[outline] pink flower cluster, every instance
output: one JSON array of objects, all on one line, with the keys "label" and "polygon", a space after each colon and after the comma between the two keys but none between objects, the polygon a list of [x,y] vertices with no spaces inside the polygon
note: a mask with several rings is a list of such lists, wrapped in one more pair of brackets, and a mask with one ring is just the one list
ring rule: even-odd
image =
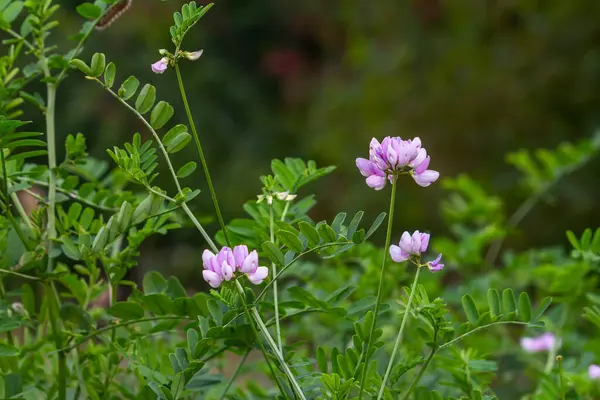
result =
[{"label": "pink flower cluster", "polygon": [[[389,250],[391,258],[396,262],[402,262],[408,260],[412,257],[420,257],[421,254],[427,250],[430,238],[429,234],[416,231],[411,235],[409,232],[404,232],[401,238],[398,246],[394,245],[391,245]],[[444,266],[440,261],[443,254],[439,254],[435,260],[431,261],[426,264],[430,270],[430,271],[435,272],[442,270]]]},{"label": "pink flower cluster", "polygon": [[204,270],[203,271],[203,276],[205,280],[211,287],[216,288],[220,286],[223,280],[228,281],[235,277],[236,273],[245,274],[252,283],[258,285],[268,276],[268,268],[258,265],[259,261],[258,254],[255,249],[250,253],[246,245],[238,245],[232,249],[228,247],[223,247],[216,255],[208,250],[204,251],[202,257]]},{"label": "pink flower cluster", "polygon": [[521,346],[524,351],[531,353],[546,351],[550,351],[554,347],[556,339],[553,334],[548,332],[536,337],[525,337],[521,339]]},{"label": "pink flower cluster", "polygon": [[411,140],[404,140],[399,137],[385,137],[381,143],[373,137],[370,144],[369,159],[359,158],[356,159],[356,164],[362,175],[366,177],[366,182],[368,186],[376,190],[380,190],[384,188],[387,180],[391,181],[394,176],[401,172],[408,172],[413,178],[417,184],[423,187],[427,187],[439,178],[439,172],[428,169],[430,163],[430,159],[425,149],[421,147],[421,140],[417,137]]}]

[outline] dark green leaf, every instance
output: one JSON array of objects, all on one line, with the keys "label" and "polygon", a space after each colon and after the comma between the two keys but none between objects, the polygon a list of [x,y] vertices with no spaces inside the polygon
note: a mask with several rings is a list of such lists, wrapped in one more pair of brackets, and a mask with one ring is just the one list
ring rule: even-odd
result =
[{"label": "dark green leaf", "polygon": [[285,260],[283,255],[281,251],[278,246],[272,242],[268,241],[262,244],[263,251],[268,258],[273,262],[281,266],[285,266]]},{"label": "dark green leaf", "polygon": [[113,87],[116,73],[116,67],[114,63],[110,62],[107,66],[105,71],[104,74],[104,80],[106,87],[111,88]]},{"label": "dark green leaf", "polygon": [[149,84],[145,84],[139,94],[136,100],[135,105],[136,110],[141,114],[145,114],[150,111],[156,99],[156,91],[155,87]]},{"label": "dark green leaf", "polygon": [[127,100],[134,96],[139,87],[139,81],[135,76],[131,76],[125,80],[122,85],[118,91],[118,94],[122,99]]},{"label": "dark green leaf", "polygon": [[522,321],[529,322],[531,319],[531,302],[528,293],[524,292],[521,292],[519,298],[519,315]]},{"label": "dark green leaf", "polygon": [[191,161],[187,163],[177,171],[177,177],[180,178],[184,178],[188,176],[196,170],[197,166],[196,162]]},{"label": "dark green leaf", "polygon": [[98,6],[91,3],[84,3],[77,6],[76,9],[77,13],[86,19],[90,20],[94,20],[98,18],[102,15],[102,9]]},{"label": "dark green leaf", "polygon": [[151,115],[150,122],[151,126],[155,129],[159,129],[163,127],[172,117],[174,113],[173,107],[165,101],[159,101],[153,109]]},{"label": "dark green leaf", "polygon": [[301,242],[295,234],[291,232],[284,230],[278,230],[277,235],[282,244],[288,247],[289,249],[298,254],[302,252],[304,248]]},{"label": "dark green leaf", "polygon": [[312,248],[318,245],[320,241],[320,237],[316,229],[311,225],[304,221],[300,221],[298,226],[302,234],[304,235],[308,242],[308,246]]},{"label": "dark green leaf", "polygon": [[107,311],[107,313],[113,316],[122,320],[128,320],[139,319],[144,316],[144,310],[139,304],[130,302],[117,302],[111,307]]},{"label": "dark green leaf", "polygon": [[466,293],[462,298],[461,302],[465,313],[468,319],[471,324],[475,325],[479,317],[479,313],[475,304],[471,296]]}]

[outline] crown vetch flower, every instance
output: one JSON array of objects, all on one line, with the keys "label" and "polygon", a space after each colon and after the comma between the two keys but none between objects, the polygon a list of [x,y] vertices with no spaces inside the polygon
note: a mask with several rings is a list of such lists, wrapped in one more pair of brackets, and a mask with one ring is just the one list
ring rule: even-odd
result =
[{"label": "crown vetch flower", "polygon": [[167,57],[163,57],[158,61],[152,64],[151,67],[153,72],[159,74],[161,74],[165,72],[168,67],[168,59]]},{"label": "crown vetch flower", "polygon": [[421,140],[417,137],[411,140],[404,140],[399,137],[386,137],[380,142],[374,138],[370,141],[369,159],[359,158],[356,159],[356,164],[362,175],[366,177],[366,182],[368,186],[377,190],[381,190],[385,185],[387,180],[391,180],[400,173],[410,173],[417,184],[424,187],[428,186],[439,178],[439,172],[427,169],[429,165],[430,159],[425,149],[421,147]]},{"label": "crown vetch flower", "polygon": [[588,374],[591,379],[600,379],[600,366],[593,364],[591,364],[588,368]]},{"label": "crown vetch flower", "polygon": [[250,253],[246,245],[239,245],[232,249],[225,246],[216,254],[212,253],[209,249],[204,251],[202,257],[204,270],[203,271],[203,276],[205,280],[211,287],[216,288],[222,284],[223,280],[228,281],[236,277],[236,273],[247,276],[250,281],[254,284],[260,284],[268,275],[268,267],[263,267],[258,265],[258,254],[255,249]]},{"label": "crown vetch flower", "polygon": [[392,260],[396,262],[403,262],[415,257],[419,260],[415,262],[418,266],[427,266],[431,272],[436,272],[442,270],[444,266],[441,262],[442,253],[438,255],[437,258],[424,264],[420,264],[420,257],[427,249],[429,244],[430,236],[429,234],[416,231],[412,235],[408,232],[404,232],[398,245],[390,245],[389,252]]},{"label": "crown vetch flower", "polygon": [[429,243],[430,235],[425,233],[420,233],[419,231],[415,231],[412,235],[408,232],[404,232],[401,238],[398,246],[392,245],[389,250],[392,259],[397,262],[402,262],[407,260],[412,256],[419,256],[421,253],[426,251]]},{"label": "crown vetch flower", "polygon": [[203,52],[202,48],[201,50],[196,51],[192,52],[184,52],[183,55],[188,59],[193,61],[199,59]]},{"label": "crown vetch flower", "polygon": [[537,352],[548,351],[552,349],[555,343],[555,336],[551,333],[548,332],[536,337],[526,337],[522,338],[520,343],[523,350],[529,353],[533,353]]}]

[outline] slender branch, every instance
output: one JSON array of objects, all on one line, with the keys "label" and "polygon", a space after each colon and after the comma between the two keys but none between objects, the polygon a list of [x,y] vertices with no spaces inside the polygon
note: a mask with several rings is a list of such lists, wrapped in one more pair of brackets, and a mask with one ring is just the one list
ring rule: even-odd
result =
[{"label": "slender branch", "polygon": [[47,354],[51,354],[55,352],[60,352],[65,353],[70,351],[76,348],[82,344],[104,332],[110,331],[118,328],[140,323],[147,322],[151,322],[155,321],[166,320],[185,319],[192,320],[192,319],[186,316],[161,316],[159,317],[153,317],[143,318],[125,321],[121,321],[117,324],[112,324],[96,330],[90,333],[79,340],[75,343],[63,348],[62,348]]},{"label": "slender branch", "polygon": [[13,203],[19,214],[23,220],[30,229],[33,229],[33,225],[31,221],[17,195],[16,192],[14,192],[10,194]]},{"label": "slender branch", "polygon": [[[259,345],[259,347],[267,364],[274,379],[282,395],[285,396],[285,391],[278,378],[275,370],[273,366],[265,348],[259,336],[258,331],[253,318],[254,315],[251,314],[246,301],[244,289],[237,279],[235,282],[237,290],[238,290],[243,307],[248,318],[249,323]],[[264,336],[270,338],[270,336],[266,327],[263,331]],[[272,350],[277,353],[277,348],[272,346]],[[290,376],[291,381],[294,380],[293,376]],[[262,322],[258,314],[257,323],[259,319]]]},{"label": "slender branch", "polygon": [[402,399],[404,400],[408,400],[413,391],[417,386],[419,382],[424,374],[428,366],[433,359],[438,349],[433,348],[422,366],[419,372],[407,390],[405,394]]},{"label": "slender branch", "polygon": [[[273,280],[273,292],[275,320],[276,334],[277,342],[279,350],[282,354],[283,351],[280,326],[279,315],[278,288],[278,284],[276,280]],[[270,219],[269,232],[270,230],[270,238],[271,242],[275,243],[274,232],[274,223],[273,206],[272,201],[269,205]],[[277,276],[277,265],[273,262],[271,263],[273,279]]]},{"label": "slender branch", "polygon": [[228,383],[220,397],[220,400],[224,400],[227,393],[230,388],[237,377],[241,371],[250,353],[251,349],[248,349],[240,361],[233,375],[229,380]]},{"label": "slender branch", "polygon": [[393,223],[395,200],[397,188],[397,178],[395,175],[392,179],[392,183],[390,203],[388,217],[388,221],[385,245],[383,253],[383,257],[381,270],[374,313],[374,320],[371,327],[368,338],[365,353],[365,362],[360,382],[359,400],[363,397],[364,388],[369,361],[369,350],[372,344],[373,336],[376,329],[377,322],[381,304],[383,292],[383,288],[385,277],[385,268],[389,246],[390,246],[391,236]]},{"label": "slender branch", "polygon": [[[182,189],[174,169],[167,151],[157,133],[141,114],[113,91],[104,85],[97,79],[95,79],[98,83],[123,105],[137,116],[140,121],[145,125],[152,134],[158,145],[166,161],[167,165],[177,189],[178,193],[182,194]],[[182,207],[185,212],[210,246],[216,253],[218,250],[215,244],[186,204],[183,202]]]},{"label": "slender branch", "polygon": [[342,246],[350,244],[355,244],[352,242],[341,242],[337,243],[329,243],[322,245],[317,246],[304,252],[299,254],[281,269],[273,279],[265,286],[261,292],[256,298],[256,303],[266,294],[268,290],[280,277],[283,273],[299,259],[303,256],[316,251],[326,248],[336,246]]},{"label": "slender branch", "polygon": [[402,341],[403,337],[404,330],[410,313],[412,303],[417,286],[420,270],[424,267],[418,266],[412,286],[411,290],[401,324],[399,331],[397,335],[392,353],[387,367],[377,399],[381,399],[383,395],[386,385],[387,379],[388,379],[392,369],[397,351]]},{"label": "slender branch", "polygon": [[[537,192],[527,198],[516,210],[507,221],[506,225],[507,229],[517,226],[533,208],[544,194],[550,189],[551,185],[549,183]],[[504,242],[505,236],[492,242],[485,257],[486,264],[491,265],[496,261]]]},{"label": "slender branch", "polygon": [[36,49],[29,41],[19,34],[11,29],[3,28],[2,29],[7,33],[20,41],[24,43],[24,44],[30,51],[35,52]]},{"label": "slender branch", "polygon": [[438,348],[438,352],[442,351],[445,349],[450,347],[459,341],[477,332],[488,328],[493,326],[507,324],[521,325],[526,326],[530,326],[530,323],[526,322],[516,321],[498,321],[489,324],[483,325],[463,334],[448,342],[442,345]]},{"label": "slender branch", "polygon": [[35,281],[44,281],[44,279],[32,276],[19,273],[11,270],[5,269],[0,269],[0,274],[10,275],[24,279]]},{"label": "slender branch", "polygon": [[175,69],[178,81],[180,91],[190,126],[199,156],[202,165],[209,189],[217,217],[219,223],[223,231],[226,242],[229,247],[231,247],[231,243],[228,235],[227,228],[224,222],[219,205],[216,194],[209,171],[207,163],[193,119],[186,95],[184,86],[178,64],[175,64]]},{"label": "slender branch", "polygon": [[[88,206],[96,208],[103,211],[112,212],[117,212],[120,210],[117,208],[113,208],[100,205],[86,199],[80,196],[75,192],[64,189],[60,187],[56,187],[56,191],[67,196],[76,201]],[[20,181],[42,186],[48,186],[49,183],[33,179],[20,177],[19,179]],[[29,193],[34,196],[39,200],[43,200],[40,196],[33,193]]]}]

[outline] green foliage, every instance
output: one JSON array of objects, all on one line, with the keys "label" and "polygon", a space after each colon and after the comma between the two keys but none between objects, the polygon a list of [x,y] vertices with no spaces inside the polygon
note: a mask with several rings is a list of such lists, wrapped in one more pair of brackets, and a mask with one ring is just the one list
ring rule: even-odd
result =
[{"label": "green foliage", "polygon": [[[204,247],[216,251],[212,236],[189,208],[200,191],[181,186],[179,181],[197,171],[196,161],[174,159],[197,134],[193,122],[169,126],[176,112],[170,104],[158,99],[156,87],[130,76],[118,85],[117,65],[95,52],[87,62],[77,58],[94,27],[111,9],[128,4],[114,0],[80,4],[75,9],[86,21],[73,39],[78,43],[63,55],[51,43],[58,6],[51,1],[0,0],[0,28],[8,34],[6,54],[0,57],[0,273],[0,397],[10,398],[173,399],[196,398],[290,398],[477,399],[500,399],[500,388],[516,376],[527,383],[515,391],[538,398],[597,398],[598,389],[584,371],[597,357],[595,338],[600,327],[600,298],[594,294],[598,284],[597,264],[600,253],[600,229],[566,234],[573,250],[568,255],[560,248],[505,252],[498,261],[501,239],[514,232],[525,213],[561,178],[588,162],[598,152],[599,138],[558,146],[556,150],[520,151],[506,157],[523,174],[530,196],[513,216],[505,215],[506,201],[465,175],[442,182],[449,194],[440,207],[453,238],[433,238],[432,247],[443,252],[447,271],[430,274],[418,256],[413,259],[423,271],[422,281],[406,287],[415,271],[411,263],[391,263],[386,255],[389,251],[368,242],[387,218],[382,212],[369,225],[361,225],[366,212],[339,213],[326,221],[313,221],[316,196],[304,193],[309,184],[334,172],[334,166],[318,167],[316,162],[293,158],[271,161],[271,174],[262,176],[259,197],[242,205],[247,217],[232,220],[213,236],[222,245],[244,245],[260,254],[258,264],[271,266],[262,287],[251,286],[260,265],[244,265],[236,248],[234,277],[225,276],[218,289],[192,293],[185,280],[151,271],[136,283],[127,274],[143,262],[174,269],[181,258],[177,251],[152,261],[141,257],[151,237],[190,225],[206,240],[194,248],[198,275],[233,266],[224,252],[217,258],[219,265],[203,265],[200,255]],[[57,160],[56,131],[63,129],[55,117],[57,93],[70,67],[81,71],[133,114],[153,138],[143,140],[142,133],[131,134],[131,141],[107,151],[116,168],[89,155],[84,132],[65,135],[64,160]],[[176,51],[160,50],[173,68],[188,53],[180,49],[185,36],[211,7],[189,2],[176,12],[170,32]],[[522,354],[520,336],[552,332],[557,342],[544,357]],[[27,100],[46,124],[44,133],[23,131],[27,122],[18,119]],[[177,192],[173,195],[157,180],[159,164],[165,162]],[[262,377],[241,386],[237,380],[245,362],[254,362],[250,369]],[[221,375],[221,366],[231,364],[232,355],[243,355],[238,372]],[[31,81],[46,89],[46,97],[26,91]],[[25,210],[21,195],[35,199],[34,210]],[[207,178],[216,210],[220,209],[211,182]],[[556,369],[553,361],[560,350],[565,356]],[[34,62],[22,67],[22,56],[32,57]],[[393,234],[401,229],[386,220]],[[390,350],[400,355],[391,363]],[[396,203],[397,211],[412,212]],[[261,360],[247,360],[260,352]]]}]

